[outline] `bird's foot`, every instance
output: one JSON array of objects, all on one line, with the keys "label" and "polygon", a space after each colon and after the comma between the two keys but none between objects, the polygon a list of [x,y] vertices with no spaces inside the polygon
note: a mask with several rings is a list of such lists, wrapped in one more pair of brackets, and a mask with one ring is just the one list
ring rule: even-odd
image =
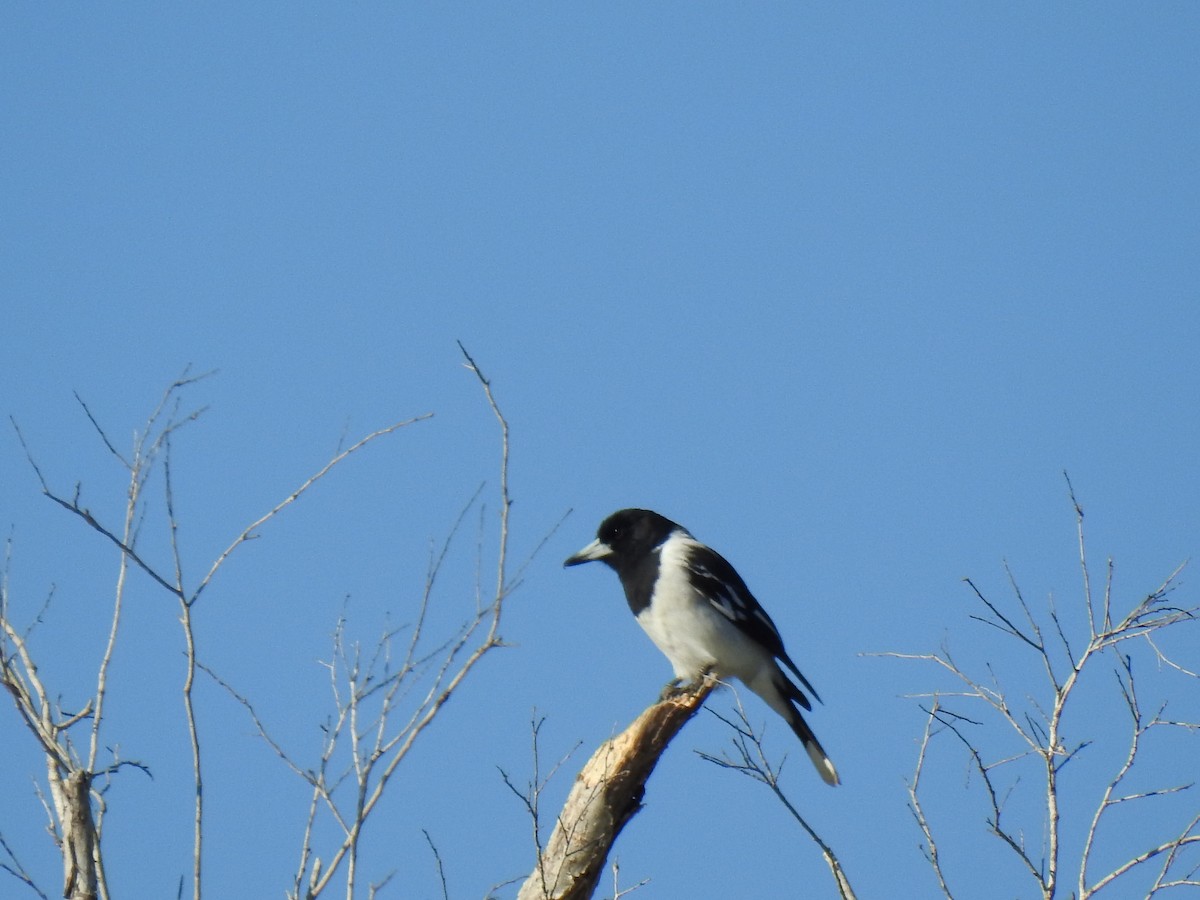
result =
[{"label": "bird's foot", "polygon": [[675,678],[670,681],[664,686],[660,695],[659,702],[661,702],[681,695],[689,689],[690,685],[685,684],[683,678]]},{"label": "bird's foot", "polygon": [[681,677],[677,677],[666,684],[661,692],[659,702],[696,692],[705,684],[713,679],[711,666],[705,668],[697,677],[689,681]]}]

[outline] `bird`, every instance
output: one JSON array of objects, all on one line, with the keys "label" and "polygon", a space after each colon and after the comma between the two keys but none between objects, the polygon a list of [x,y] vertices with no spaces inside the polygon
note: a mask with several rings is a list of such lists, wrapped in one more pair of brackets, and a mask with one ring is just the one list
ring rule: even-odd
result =
[{"label": "bird", "polygon": [[[775,624],[730,563],[716,551],[696,539],[687,529],[653,510],[630,508],[615,512],[600,523],[595,540],[564,561],[564,568],[601,560],[618,574],[628,603],[638,622],[674,669],[675,679],[667,689],[707,676],[722,680],[736,677],[786,721],[801,742],[822,780],[831,786],[840,784],[839,773],[799,710],[813,710],[805,690],[820,702],[820,697],[789,656]],[[799,687],[788,675],[783,666],[799,681]]]}]

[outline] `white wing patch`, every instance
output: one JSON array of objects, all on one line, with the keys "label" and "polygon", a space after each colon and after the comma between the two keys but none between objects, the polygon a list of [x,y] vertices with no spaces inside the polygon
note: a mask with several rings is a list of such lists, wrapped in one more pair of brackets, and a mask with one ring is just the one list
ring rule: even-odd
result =
[{"label": "white wing patch", "polygon": [[[688,554],[686,568],[702,586],[699,591],[714,607],[739,628],[752,634],[761,629],[779,638],[778,630],[763,608],[750,596],[741,594],[725,580],[712,571],[696,553]],[[696,547],[707,549],[697,543]]]}]

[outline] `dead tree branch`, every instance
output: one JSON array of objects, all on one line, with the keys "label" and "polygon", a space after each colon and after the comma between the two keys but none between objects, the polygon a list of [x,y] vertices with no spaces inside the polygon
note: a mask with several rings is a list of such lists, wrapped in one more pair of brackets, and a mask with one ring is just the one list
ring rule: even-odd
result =
[{"label": "dead tree branch", "polygon": [[646,782],[672,739],[699,709],[716,684],[703,679],[681,693],[661,700],[644,711],[625,731],[600,745],[579,774],[546,845],[518,894],[518,900],[584,900],[591,897],[604,870],[609,853],[622,829],[641,808]]}]

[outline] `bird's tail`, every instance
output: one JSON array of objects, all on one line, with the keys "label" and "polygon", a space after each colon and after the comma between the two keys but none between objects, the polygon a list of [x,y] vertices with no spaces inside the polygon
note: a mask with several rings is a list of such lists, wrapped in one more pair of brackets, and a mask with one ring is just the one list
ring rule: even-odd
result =
[{"label": "bird's tail", "polygon": [[824,782],[832,786],[840,785],[840,779],[835,766],[798,709],[797,703],[809,708],[806,697],[776,665],[769,682],[771,691],[760,690],[756,684],[750,687],[784,718],[800,740],[818,773]]},{"label": "bird's tail", "polygon": [[834,786],[840,784],[840,778],[832,761],[799,711],[793,707],[791,716],[787,717],[788,724],[800,739],[809,757],[821,778],[829,785]]}]

